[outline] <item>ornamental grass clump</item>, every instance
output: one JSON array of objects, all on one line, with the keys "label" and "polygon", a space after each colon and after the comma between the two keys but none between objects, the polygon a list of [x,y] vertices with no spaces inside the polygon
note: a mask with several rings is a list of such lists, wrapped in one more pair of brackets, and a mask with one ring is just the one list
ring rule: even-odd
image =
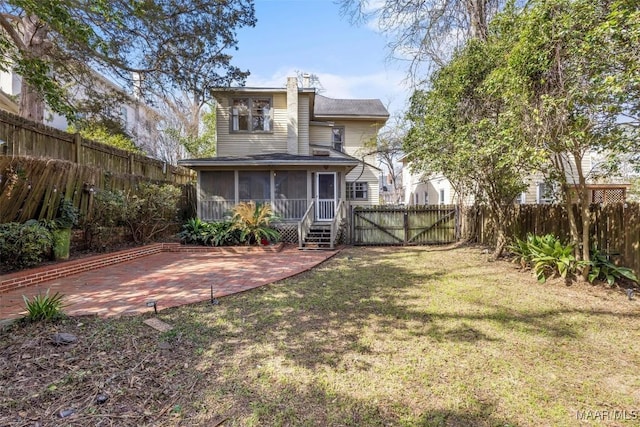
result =
[{"label": "ornamental grass clump", "polygon": [[233,229],[240,231],[240,240],[248,244],[259,244],[264,240],[271,243],[277,242],[280,238],[279,232],[270,226],[271,222],[277,218],[269,204],[259,204],[252,201],[240,203],[233,210],[234,214],[232,219],[233,225]]},{"label": "ornamental grass clump", "polygon": [[23,319],[29,322],[50,321],[54,321],[65,317],[63,310],[64,309],[63,296],[57,292],[53,295],[49,295],[49,289],[44,296],[40,294],[35,296],[30,300],[25,296],[23,296],[27,312]]}]

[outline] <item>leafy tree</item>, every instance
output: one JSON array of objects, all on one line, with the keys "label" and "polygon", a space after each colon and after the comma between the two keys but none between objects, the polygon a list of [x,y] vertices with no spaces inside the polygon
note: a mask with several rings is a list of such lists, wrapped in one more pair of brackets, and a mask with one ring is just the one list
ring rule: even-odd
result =
[{"label": "leafy tree", "polygon": [[67,132],[72,133],[78,132],[84,138],[125,150],[138,153],[142,153],[130,136],[128,135],[119,122],[106,120],[90,121],[78,122],[79,128],[74,125],[68,127]]},{"label": "leafy tree", "polygon": [[[626,90],[638,82],[638,76],[629,72],[629,67],[638,66],[637,56],[623,54],[623,60],[611,59],[614,54],[610,49],[615,46],[621,47],[618,39],[628,40],[627,34],[640,34],[640,22],[637,11],[629,2],[595,2],[584,0],[540,0],[533,2],[518,15],[518,37],[513,45],[503,72],[511,77],[510,93],[515,94],[510,107],[518,110],[519,121],[530,142],[543,150],[548,161],[550,175],[561,183],[571,225],[571,235],[579,256],[587,262],[590,257],[589,229],[590,225],[589,197],[586,185],[590,171],[583,169],[583,161],[592,152],[616,154],[629,149],[628,135],[619,124],[619,116],[626,111],[633,112],[637,101],[633,99],[633,90]],[[574,217],[571,205],[577,201],[580,208],[579,218]],[[569,175],[577,177],[575,182],[568,180]],[[630,15],[636,16],[635,21],[627,19]],[[579,235],[578,221],[583,231]],[[582,272],[587,277],[588,267]],[[619,30],[626,35],[616,35]]]},{"label": "leafy tree", "polygon": [[490,32],[486,40],[474,39],[468,41],[465,47],[456,52],[450,62],[433,74],[428,91],[416,91],[412,97],[410,109],[407,116],[412,126],[404,142],[404,149],[414,169],[428,174],[438,172],[447,177],[459,195],[472,195],[476,202],[486,205],[497,233],[497,241],[493,256],[500,256],[506,243],[507,221],[515,199],[524,189],[523,177],[536,167],[539,154],[526,140],[515,115],[506,107],[503,97],[510,80],[498,72],[501,65],[506,61],[512,26],[512,21],[504,20]]},{"label": "leafy tree", "polygon": [[69,0],[2,0],[0,6],[0,55],[4,60],[0,65],[4,71],[12,67],[23,77],[21,115],[42,122],[45,101],[52,110],[72,118],[77,107],[66,89],[66,84],[83,85],[88,94],[96,77],[91,68],[118,81],[141,96],[178,91],[196,94],[202,99],[209,97],[211,87],[228,86],[233,82],[243,82],[248,73],[230,64],[232,58],[226,51],[237,47],[236,28],[255,25],[254,8],[250,0],[219,1],[215,0],[156,0],[142,1],[120,0],[85,2]]}]

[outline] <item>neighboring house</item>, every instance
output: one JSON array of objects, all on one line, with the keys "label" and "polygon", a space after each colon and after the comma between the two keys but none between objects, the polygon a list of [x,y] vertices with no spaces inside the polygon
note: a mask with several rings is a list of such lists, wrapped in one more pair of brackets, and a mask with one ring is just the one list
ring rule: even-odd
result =
[{"label": "neighboring house", "polygon": [[[447,178],[441,175],[435,174],[429,176],[425,174],[411,172],[409,163],[406,159],[402,159],[403,165],[403,181],[405,185],[405,191],[404,204],[409,205],[459,204],[458,196]],[[589,198],[591,203],[612,203],[625,201],[627,192],[630,185],[626,182],[613,178],[596,178],[599,159],[596,154],[584,156],[582,167],[587,173],[587,187],[589,191]],[[524,177],[523,181],[528,187],[516,198],[515,203],[520,204],[547,204],[558,203],[560,200],[558,184],[550,181],[541,173],[537,173],[530,176]],[[577,176],[569,172],[566,181],[570,184],[577,182]],[[467,199],[468,204],[474,203],[472,199]]]},{"label": "neighboring house", "polygon": [[280,220],[302,230],[295,236],[302,244],[310,228],[323,224],[334,229],[345,216],[348,206],[361,205],[377,205],[379,201],[379,169],[373,165],[376,155],[360,156],[365,141],[375,137],[390,115],[378,99],[333,99],[320,95],[305,82],[300,89],[296,77],[289,77],[285,88],[254,88],[244,87],[220,89],[214,93],[217,103],[217,138],[216,157],[211,158],[179,160],[179,164],[198,171],[198,215],[202,220],[211,221],[224,219],[236,204],[243,202],[270,203]]},{"label": "neighboring house", "polygon": [[447,204],[456,204],[455,198],[456,194],[448,179],[441,175],[435,174],[428,176],[423,173],[416,173],[411,171],[410,164],[406,158],[402,158],[402,180],[404,187],[404,204],[408,206]]},{"label": "neighboring house", "polygon": [[[113,111],[108,112],[110,116],[121,121],[124,127],[139,148],[151,155],[155,155],[155,144],[158,139],[159,132],[157,126],[159,119],[159,114],[156,110],[140,100],[138,96],[127,94],[123,89],[99,74],[94,72],[94,89],[101,88],[103,92],[113,91],[119,94],[124,101]],[[18,114],[18,104],[10,101],[14,98],[19,99],[21,88],[21,77],[12,71],[0,71],[0,109]],[[67,119],[45,107],[44,124],[65,131],[70,127]],[[83,100],[87,97],[82,87],[76,87],[69,90],[71,96],[77,100]]]}]

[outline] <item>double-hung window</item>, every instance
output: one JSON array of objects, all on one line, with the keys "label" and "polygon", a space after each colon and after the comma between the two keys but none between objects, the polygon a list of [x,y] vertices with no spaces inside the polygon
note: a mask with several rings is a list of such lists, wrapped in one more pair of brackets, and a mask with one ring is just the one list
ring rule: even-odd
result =
[{"label": "double-hung window", "polygon": [[271,98],[257,97],[246,97],[242,98],[233,98],[231,101],[231,132],[270,132],[272,129],[272,102]]},{"label": "double-hung window", "polygon": [[555,187],[553,183],[548,181],[538,184],[537,191],[537,204],[550,204],[555,202]]},{"label": "double-hung window", "polygon": [[332,145],[335,150],[341,152],[343,151],[345,134],[345,128],[343,127],[334,127],[332,130]]},{"label": "double-hung window", "polygon": [[347,198],[350,200],[368,200],[368,182],[347,182]]}]

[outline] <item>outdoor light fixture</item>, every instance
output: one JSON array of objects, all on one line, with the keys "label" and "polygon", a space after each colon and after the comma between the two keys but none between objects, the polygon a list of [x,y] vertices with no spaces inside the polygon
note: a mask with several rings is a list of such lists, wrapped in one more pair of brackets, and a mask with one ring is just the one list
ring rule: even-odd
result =
[{"label": "outdoor light fixture", "polygon": [[634,290],[629,288],[629,289],[626,290],[626,294],[627,294],[629,300],[634,300]]},{"label": "outdoor light fixture", "polygon": [[219,303],[219,302],[215,297],[214,299],[213,286],[212,284],[211,287],[210,300],[212,305],[218,305]]},{"label": "outdoor light fixture", "polygon": [[146,306],[149,307],[153,307],[154,309],[155,314],[157,315],[157,301],[153,300],[151,301],[146,302]]},{"label": "outdoor light fixture", "polygon": [[95,188],[94,184],[85,182],[83,185],[83,190],[88,193],[90,193],[90,194],[95,192]]}]

